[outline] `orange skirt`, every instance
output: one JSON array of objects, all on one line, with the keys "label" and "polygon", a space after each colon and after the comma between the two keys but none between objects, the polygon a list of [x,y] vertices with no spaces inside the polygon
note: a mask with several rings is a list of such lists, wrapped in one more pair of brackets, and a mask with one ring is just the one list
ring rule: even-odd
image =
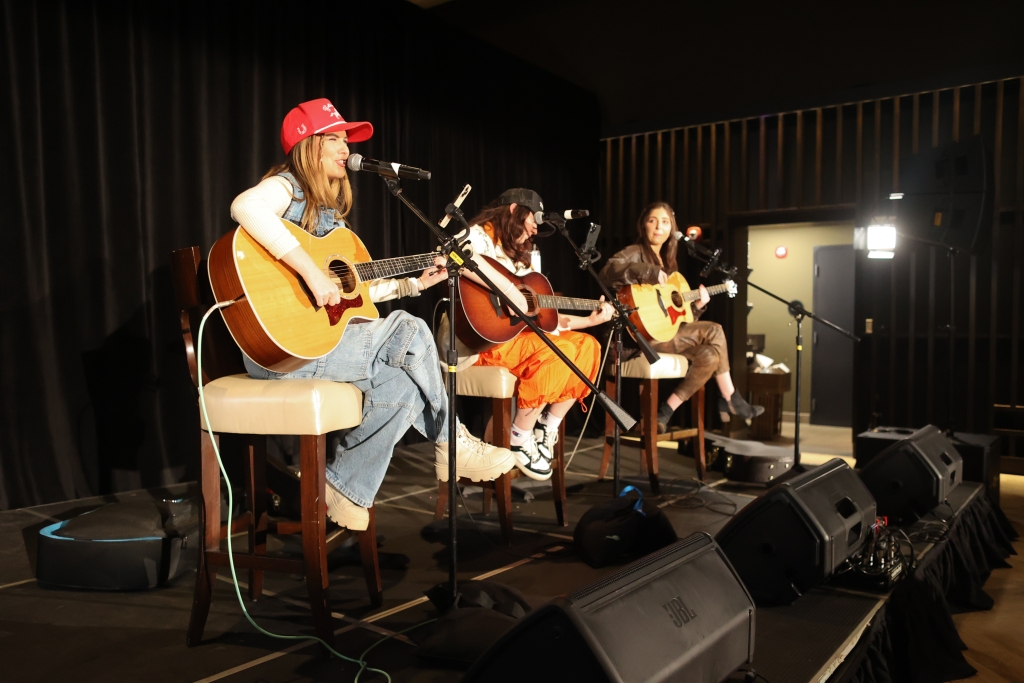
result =
[{"label": "orange skirt", "polygon": [[[580,400],[589,394],[590,390],[553,352],[532,330],[525,330],[514,339],[480,354],[476,365],[504,367],[520,380],[518,390],[518,407],[522,409],[534,408],[571,399]],[[575,331],[565,331],[547,337],[594,382],[600,361],[600,344],[591,335]]]}]

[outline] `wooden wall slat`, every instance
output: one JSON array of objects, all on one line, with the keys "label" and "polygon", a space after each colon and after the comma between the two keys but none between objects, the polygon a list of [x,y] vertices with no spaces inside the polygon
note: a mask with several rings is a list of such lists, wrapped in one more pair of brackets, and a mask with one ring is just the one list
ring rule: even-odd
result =
[{"label": "wooden wall slat", "polygon": [[974,107],[973,126],[972,135],[979,135],[981,132],[982,106],[982,85],[977,83],[974,87]]},{"label": "wooden wall slat", "polygon": [[669,177],[668,181],[669,185],[668,192],[668,200],[672,207],[676,208],[676,130],[670,131],[669,146]]},{"label": "wooden wall slat", "polygon": [[749,123],[747,119],[741,122],[741,141],[740,200],[738,208],[741,212],[749,209],[749,182],[748,143],[748,133]]},{"label": "wooden wall slat", "polygon": [[695,194],[693,200],[693,209],[689,216],[694,219],[701,220],[703,216],[704,186],[703,187],[704,173],[703,148],[703,126],[698,126],[695,128],[696,138],[696,156],[694,169],[696,181]]},{"label": "wooden wall slat", "polygon": [[882,120],[882,101],[876,99],[874,109],[874,166],[873,199],[872,203],[874,208],[872,212],[878,214],[878,208],[880,200],[881,186],[881,142]]},{"label": "wooden wall slat", "polygon": [[1020,78],[1019,83],[1016,162],[1015,192],[1015,219],[1014,250],[1012,284],[1012,304],[1010,309],[1011,321],[1011,338],[1010,403],[1014,406],[1018,405],[1019,391],[1020,350],[1021,260],[1022,233],[1024,233],[1024,163],[1024,78]]},{"label": "wooden wall slat", "polygon": [[639,200],[639,206],[644,206],[649,202],[650,194],[650,134],[643,134],[642,165],[642,188]]},{"label": "wooden wall slat", "polygon": [[815,205],[821,205],[822,201],[822,163],[823,141],[823,111],[820,107],[815,110],[816,125],[815,123],[815,186],[814,201]]},{"label": "wooden wall slat", "polygon": [[993,155],[993,180],[994,184],[993,197],[994,206],[991,241],[992,245],[990,267],[990,301],[989,346],[988,398],[987,405],[989,412],[988,431],[993,428],[993,414],[991,410],[996,398],[997,356],[998,346],[997,342],[999,311],[998,307],[999,295],[999,262],[997,246],[1000,238],[1000,218],[998,208],[1002,206],[1002,167],[1003,121],[1005,90],[1005,83],[1001,81],[997,83],[995,130],[995,139]]},{"label": "wooden wall slat", "polygon": [[636,185],[637,173],[637,136],[633,135],[631,138],[630,176],[630,190],[629,194],[630,198],[629,207],[626,214],[635,213],[635,207],[637,200],[637,189]]},{"label": "wooden wall slat", "polygon": [[892,184],[891,188],[894,192],[899,190],[900,182],[900,137],[901,115],[901,98],[897,96],[894,100],[893,120],[892,169]]},{"label": "wooden wall slat", "polygon": [[855,155],[855,198],[858,205],[862,205],[863,195],[863,103],[859,101],[856,105],[856,132]]},{"label": "wooden wall slat", "polygon": [[[613,150],[612,139],[606,139],[605,152],[605,157],[604,210],[602,220],[606,223],[612,223],[612,206],[614,194],[613,187],[613,167],[612,158]],[[607,229],[604,234],[607,235]]]},{"label": "wooden wall slat", "polygon": [[803,170],[803,111],[797,111],[796,116],[795,157],[795,165],[793,183],[793,197],[792,206],[798,207],[803,204],[802,192]]},{"label": "wooden wall slat", "polygon": [[960,86],[953,89],[953,111],[952,134],[952,140],[956,141],[960,139],[959,135],[960,125],[960,110],[961,90]]},{"label": "wooden wall slat", "polygon": [[720,203],[721,211],[726,214],[730,211],[732,205],[731,184],[731,131],[732,125],[729,121],[724,124],[723,137],[723,157],[722,180],[722,190],[721,194],[723,199]]},{"label": "wooden wall slat", "polygon": [[767,208],[767,184],[766,131],[766,117],[762,116],[759,121],[760,125],[759,130],[759,196],[758,209],[763,210]]},{"label": "wooden wall slat", "polygon": [[[690,162],[690,128],[685,128],[683,132],[684,133],[683,144],[683,167],[682,180],[683,184],[682,201],[682,207],[683,215],[688,216],[692,215],[690,211],[690,178],[689,174]],[[680,207],[676,207],[677,213]]]},{"label": "wooden wall slat", "polygon": [[841,105],[836,108],[836,203],[842,203],[844,195],[843,190],[843,154],[844,144],[843,131],[844,109]]},{"label": "wooden wall slat", "polygon": [[932,116],[932,138],[931,147],[937,147],[939,143],[939,131],[940,109],[940,95],[939,91],[933,91]]},{"label": "wooden wall slat", "polygon": [[920,94],[916,92],[913,96],[912,115],[911,150],[911,154],[917,154],[919,150],[920,104]]},{"label": "wooden wall slat", "polygon": [[784,160],[785,156],[784,151],[784,114],[779,114],[777,118],[777,160],[776,169],[777,191],[776,208],[780,209],[786,207],[785,198],[785,171]]},{"label": "wooden wall slat", "polygon": [[709,192],[710,220],[712,224],[716,224],[717,216],[718,196],[716,191],[717,187],[717,124],[711,124],[710,129],[709,152]]},{"label": "wooden wall slat", "polygon": [[663,182],[663,170],[664,166],[663,155],[663,133],[659,131],[656,138],[656,167],[655,184],[654,201],[664,201],[665,196]]}]

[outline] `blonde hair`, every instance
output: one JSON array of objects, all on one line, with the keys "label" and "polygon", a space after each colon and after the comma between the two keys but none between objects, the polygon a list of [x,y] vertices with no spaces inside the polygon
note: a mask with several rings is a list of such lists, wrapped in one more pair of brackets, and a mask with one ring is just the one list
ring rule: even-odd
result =
[{"label": "blonde hair", "polygon": [[264,175],[264,179],[275,176],[287,171],[294,177],[304,196],[306,204],[301,221],[301,226],[306,232],[315,233],[321,209],[333,209],[339,221],[345,219],[351,210],[353,202],[351,187],[348,177],[338,180],[329,179],[324,172],[322,163],[323,135],[314,135],[300,141],[292,148],[285,163],[274,166]]}]

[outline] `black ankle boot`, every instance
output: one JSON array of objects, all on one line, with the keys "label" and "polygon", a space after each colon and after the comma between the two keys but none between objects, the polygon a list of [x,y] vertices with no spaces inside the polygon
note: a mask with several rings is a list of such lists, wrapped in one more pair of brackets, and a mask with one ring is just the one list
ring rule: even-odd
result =
[{"label": "black ankle boot", "polygon": [[719,398],[719,411],[723,413],[727,413],[738,416],[745,420],[750,420],[760,415],[764,412],[764,407],[757,405],[749,405],[738,392],[734,392],[728,402],[723,398]]},{"label": "black ankle boot", "polygon": [[670,420],[675,411],[666,402],[661,405],[657,414],[657,424],[658,434],[662,434],[667,432],[669,420]]}]

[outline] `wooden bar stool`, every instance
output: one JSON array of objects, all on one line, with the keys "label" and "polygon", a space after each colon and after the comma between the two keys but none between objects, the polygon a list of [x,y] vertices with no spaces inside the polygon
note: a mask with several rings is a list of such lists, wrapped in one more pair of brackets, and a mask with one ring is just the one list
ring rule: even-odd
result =
[{"label": "wooden bar stool", "polygon": [[[371,507],[368,530],[356,532],[340,529],[326,536],[326,433],[361,423],[362,393],[352,385],[324,380],[256,380],[244,373],[240,353],[218,313],[208,318],[203,341],[203,384],[207,412],[218,443],[222,442],[221,435],[232,435],[244,445],[245,485],[250,508],[246,518],[250,552],[234,552],[235,567],[249,570],[249,598],[256,601],[262,594],[263,571],[305,574],[316,634],[333,646],[333,627],[328,589],[327,555],[353,534],[358,538],[371,603],[379,606],[383,599],[376,544],[375,515]],[[187,641],[190,647],[200,643],[212,600],[217,568],[228,565],[228,553],[220,551],[220,543],[227,530],[221,526],[221,481],[212,439],[199,409],[201,447],[200,470],[201,494],[200,518],[204,533],[204,549],[200,552]],[[266,435],[300,435],[300,470],[301,522],[269,520],[266,503]],[[198,384],[198,369],[194,343],[201,318],[212,301],[198,247],[172,252],[171,263],[187,360],[193,383]],[[303,559],[266,557],[267,533],[302,533]]]},{"label": "wooden bar stool", "polygon": [[[457,373],[457,391],[459,395],[490,399],[492,403],[492,418],[489,438],[485,433],[485,439],[494,446],[510,448],[510,430],[512,418],[512,403],[516,392],[517,378],[504,368],[495,366],[472,366]],[[523,475],[516,467],[492,481],[476,482],[461,477],[459,483],[465,485],[482,486],[484,490],[483,513],[489,514],[492,495],[496,498],[500,525],[504,542],[511,546],[513,526],[511,512],[512,508],[511,481]],[[564,420],[559,426],[559,439],[556,445],[551,482],[557,520],[560,526],[567,526],[564,510],[564,503],[566,499],[564,461]],[[443,519],[447,509],[448,499],[448,483],[439,482],[435,520]]]},{"label": "wooden bar stool", "polygon": [[[676,430],[658,434],[657,425],[659,379],[680,379],[685,377],[689,364],[685,357],[677,354],[659,353],[660,360],[652,365],[642,354],[621,364],[621,375],[623,379],[629,378],[640,379],[641,418],[633,430],[622,435],[623,440],[638,441],[641,451],[641,471],[648,472],[652,493],[656,494],[660,492],[658,473],[658,441],[671,441],[696,438],[695,463],[698,477],[702,482],[706,475],[704,436],[704,410],[705,390],[703,386],[690,400],[695,428]],[[600,480],[604,479],[612,456],[614,423],[612,419],[606,416],[605,445],[598,476]],[[616,386],[614,375],[606,374],[606,394],[615,397]]]}]

